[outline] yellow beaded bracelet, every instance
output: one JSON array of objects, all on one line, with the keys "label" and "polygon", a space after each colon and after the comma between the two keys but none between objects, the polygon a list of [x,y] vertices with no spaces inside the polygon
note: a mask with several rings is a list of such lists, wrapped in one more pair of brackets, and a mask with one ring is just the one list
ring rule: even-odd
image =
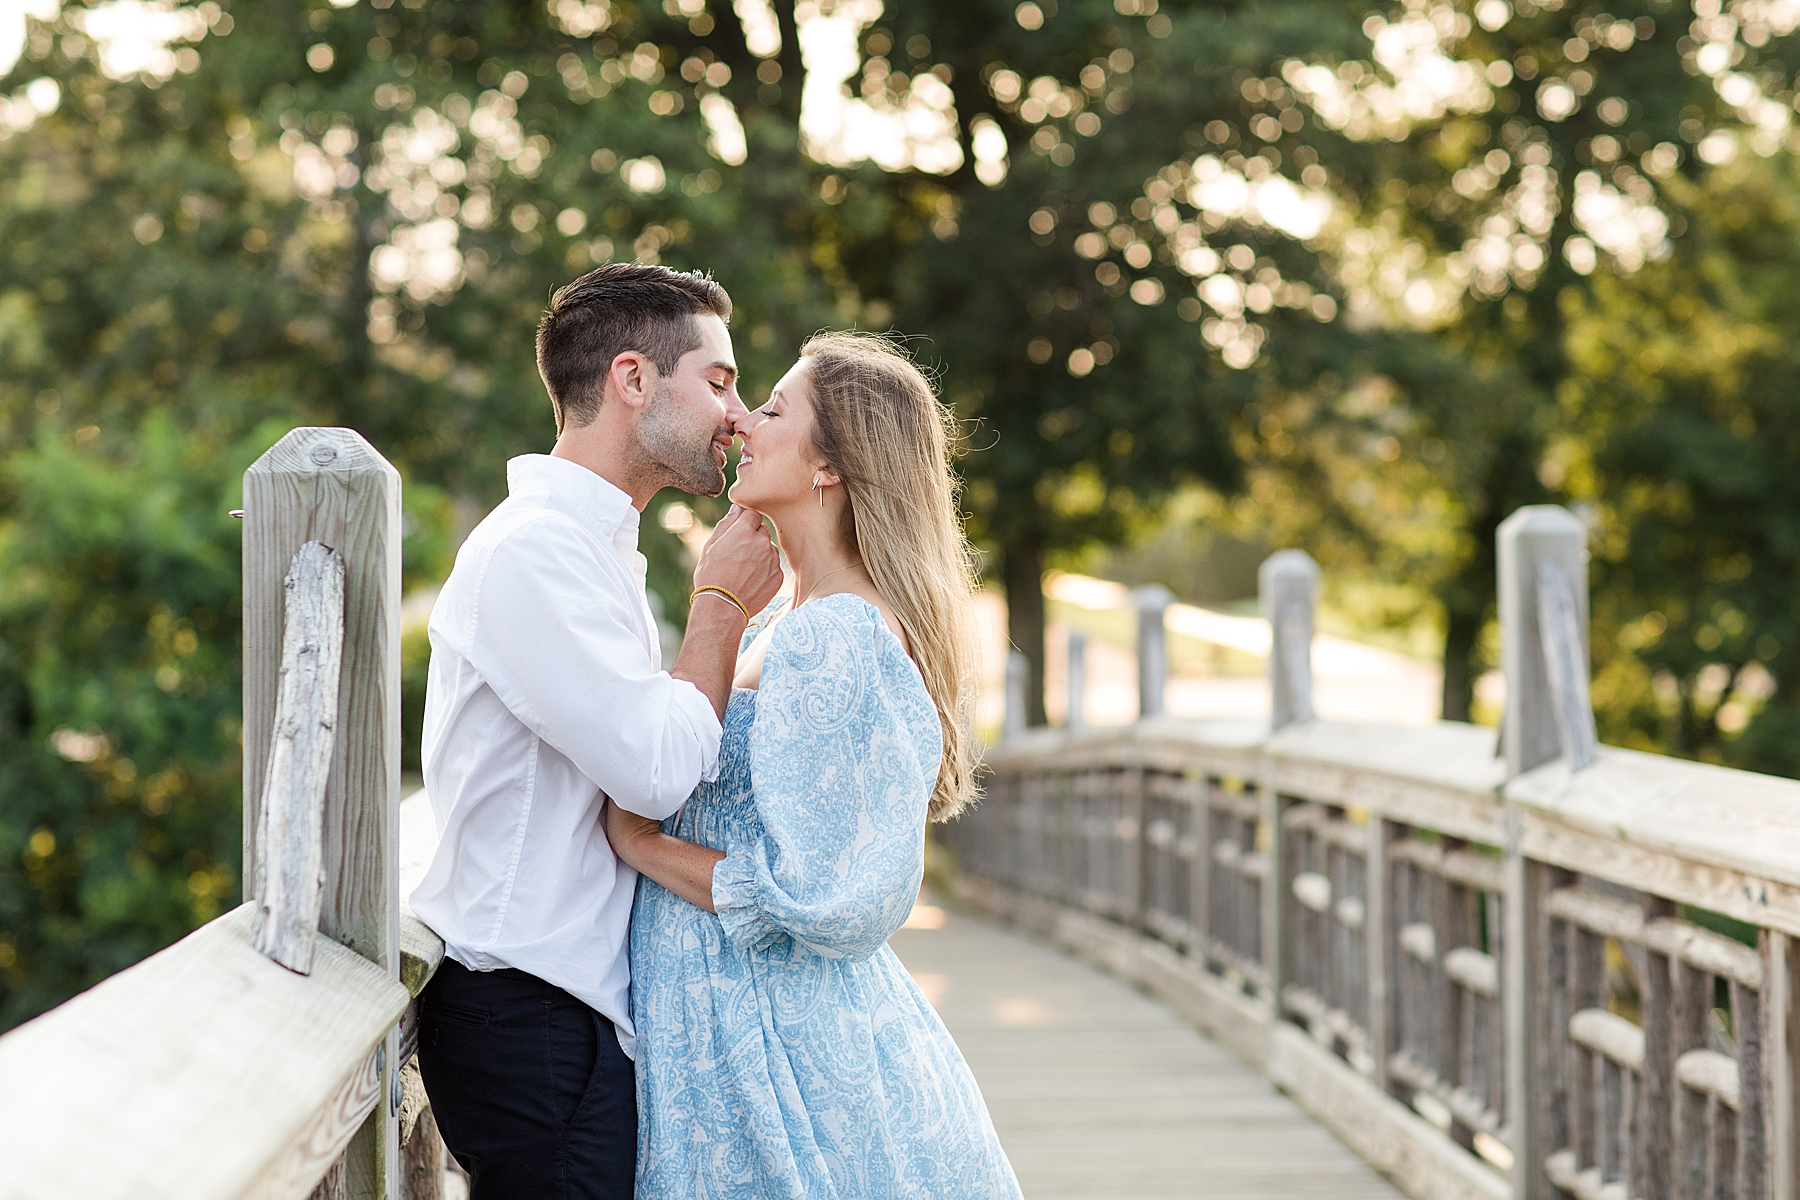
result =
[{"label": "yellow beaded bracelet", "polygon": [[722,597],[732,604],[743,614],[746,621],[752,619],[747,607],[736,595],[726,588],[713,585],[707,585],[695,589],[690,597],[690,607],[694,600],[703,594],[712,594]]}]

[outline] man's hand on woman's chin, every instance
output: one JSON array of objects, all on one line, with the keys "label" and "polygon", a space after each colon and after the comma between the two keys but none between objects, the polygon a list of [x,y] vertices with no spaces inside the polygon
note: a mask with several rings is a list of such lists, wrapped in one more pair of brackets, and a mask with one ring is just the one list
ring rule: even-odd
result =
[{"label": "man's hand on woman's chin", "polygon": [[754,616],[774,598],[783,581],[779,554],[759,513],[735,506],[719,524],[701,551],[694,575],[694,587],[717,586],[730,590],[743,602],[750,616]]},{"label": "man's hand on woman's chin", "polygon": [[651,819],[623,810],[608,798],[604,801],[602,816],[603,828],[618,858],[634,868],[639,867],[635,853],[635,842],[647,835],[653,835],[661,830],[659,823]]}]

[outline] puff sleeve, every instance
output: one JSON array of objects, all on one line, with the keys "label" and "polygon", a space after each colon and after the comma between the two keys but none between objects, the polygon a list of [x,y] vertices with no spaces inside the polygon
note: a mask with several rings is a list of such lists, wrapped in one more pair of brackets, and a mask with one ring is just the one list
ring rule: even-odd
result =
[{"label": "puff sleeve", "polygon": [[941,734],[935,711],[916,668],[871,604],[840,593],[809,603],[778,625],[764,663],[750,745],[752,788],[764,834],[747,844],[731,845],[713,872],[713,900],[726,937],[745,949],[764,949],[786,936],[824,957],[866,958],[876,953],[907,918],[922,878],[925,817],[941,759]]}]

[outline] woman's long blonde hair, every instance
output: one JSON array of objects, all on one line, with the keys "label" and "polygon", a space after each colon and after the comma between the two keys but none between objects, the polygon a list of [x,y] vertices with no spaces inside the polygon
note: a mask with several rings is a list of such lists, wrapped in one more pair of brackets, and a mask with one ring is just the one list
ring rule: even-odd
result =
[{"label": "woman's long blonde hair", "polygon": [[977,649],[970,605],[974,579],[973,556],[957,514],[957,483],[949,468],[958,426],[924,374],[892,341],[874,334],[842,332],[815,335],[801,348],[801,358],[810,360],[814,406],[813,447],[843,479],[847,529],[877,589],[894,611],[940,719],[943,742],[942,763],[928,809],[929,820],[945,822],[976,798],[976,759],[971,729]]}]

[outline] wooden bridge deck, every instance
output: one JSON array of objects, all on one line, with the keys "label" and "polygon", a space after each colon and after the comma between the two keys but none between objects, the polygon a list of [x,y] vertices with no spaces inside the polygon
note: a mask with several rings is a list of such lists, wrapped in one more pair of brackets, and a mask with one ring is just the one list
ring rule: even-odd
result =
[{"label": "wooden bridge deck", "polygon": [[1158,1200],[1178,1198],[1399,1200],[1401,1193],[1259,1075],[1153,1000],[1108,975],[979,917],[950,911],[939,928],[908,927],[891,944],[935,1005],[973,1068],[1028,1200],[1059,1198]]}]

